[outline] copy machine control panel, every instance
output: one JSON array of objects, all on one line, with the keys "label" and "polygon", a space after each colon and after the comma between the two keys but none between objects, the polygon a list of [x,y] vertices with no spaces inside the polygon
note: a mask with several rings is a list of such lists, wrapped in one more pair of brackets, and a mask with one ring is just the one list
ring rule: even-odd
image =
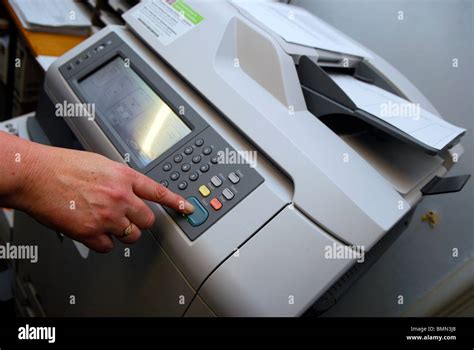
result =
[{"label": "copy machine control panel", "polygon": [[263,182],[263,178],[248,164],[234,162],[235,150],[228,145],[210,126],[177,149],[147,174],[152,178],[160,182],[167,187],[186,198],[196,207],[195,212],[184,220],[175,211],[167,209],[168,213],[172,216],[191,240],[196,238]]},{"label": "copy machine control panel", "polygon": [[190,240],[195,240],[254,190],[264,181],[263,177],[243,159],[240,152],[235,150],[159,75],[119,38],[115,33],[110,33],[103,41],[88,49],[60,67],[60,71],[84,105],[84,109],[94,115],[90,122],[96,122],[131,167],[143,173],[187,199],[197,208],[193,214],[185,216],[167,208],[165,209],[181,228]]}]

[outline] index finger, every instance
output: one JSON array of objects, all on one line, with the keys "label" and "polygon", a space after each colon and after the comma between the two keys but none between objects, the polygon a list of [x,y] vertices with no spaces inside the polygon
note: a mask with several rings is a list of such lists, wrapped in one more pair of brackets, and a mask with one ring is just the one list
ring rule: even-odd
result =
[{"label": "index finger", "polygon": [[171,191],[162,185],[145,176],[140,174],[140,175],[135,177],[133,184],[133,190],[136,195],[145,200],[148,200],[165,206],[185,214],[191,214],[194,210],[193,205],[187,201],[181,196]]}]

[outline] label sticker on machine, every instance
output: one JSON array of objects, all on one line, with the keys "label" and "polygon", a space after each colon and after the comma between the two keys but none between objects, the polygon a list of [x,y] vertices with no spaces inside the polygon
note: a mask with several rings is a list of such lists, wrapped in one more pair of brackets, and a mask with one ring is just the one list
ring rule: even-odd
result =
[{"label": "label sticker on machine", "polygon": [[141,23],[152,36],[160,41],[163,45],[167,45],[182,36],[205,19],[183,0],[149,0],[131,10],[130,14],[124,16],[126,21],[129,16]]}]

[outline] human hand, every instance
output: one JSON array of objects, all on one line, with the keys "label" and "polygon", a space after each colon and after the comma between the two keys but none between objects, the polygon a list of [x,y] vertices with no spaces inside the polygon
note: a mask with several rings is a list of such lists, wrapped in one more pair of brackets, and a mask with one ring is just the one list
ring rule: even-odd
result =
[{"label": "human hand", "polygon": [[99,252],[107,252],[114,248],[112,236],[125,243],[134,243],[140,238],[141,230],[150,228],[156,219],[152,211],[143,200],[152,201],[186,214],[192,213],[194,209],[192,205],[181,197],[144,175],[137,172],[125,165],[110,160],[98,154],[51,147],[30,143],[21,189],[15,194],[13,206],[27,212],[41,223],[74,239]]}]

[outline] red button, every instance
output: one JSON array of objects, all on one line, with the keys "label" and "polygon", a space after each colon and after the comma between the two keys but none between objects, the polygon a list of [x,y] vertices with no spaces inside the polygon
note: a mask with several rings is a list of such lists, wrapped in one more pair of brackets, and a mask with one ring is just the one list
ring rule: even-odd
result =
[{"label": "red button", "polygon": [[222,208],[222,204],[221,203],[217,198],[213,198],[210,202],[211,207],[215,210],[217,211],[218,210]]}]

